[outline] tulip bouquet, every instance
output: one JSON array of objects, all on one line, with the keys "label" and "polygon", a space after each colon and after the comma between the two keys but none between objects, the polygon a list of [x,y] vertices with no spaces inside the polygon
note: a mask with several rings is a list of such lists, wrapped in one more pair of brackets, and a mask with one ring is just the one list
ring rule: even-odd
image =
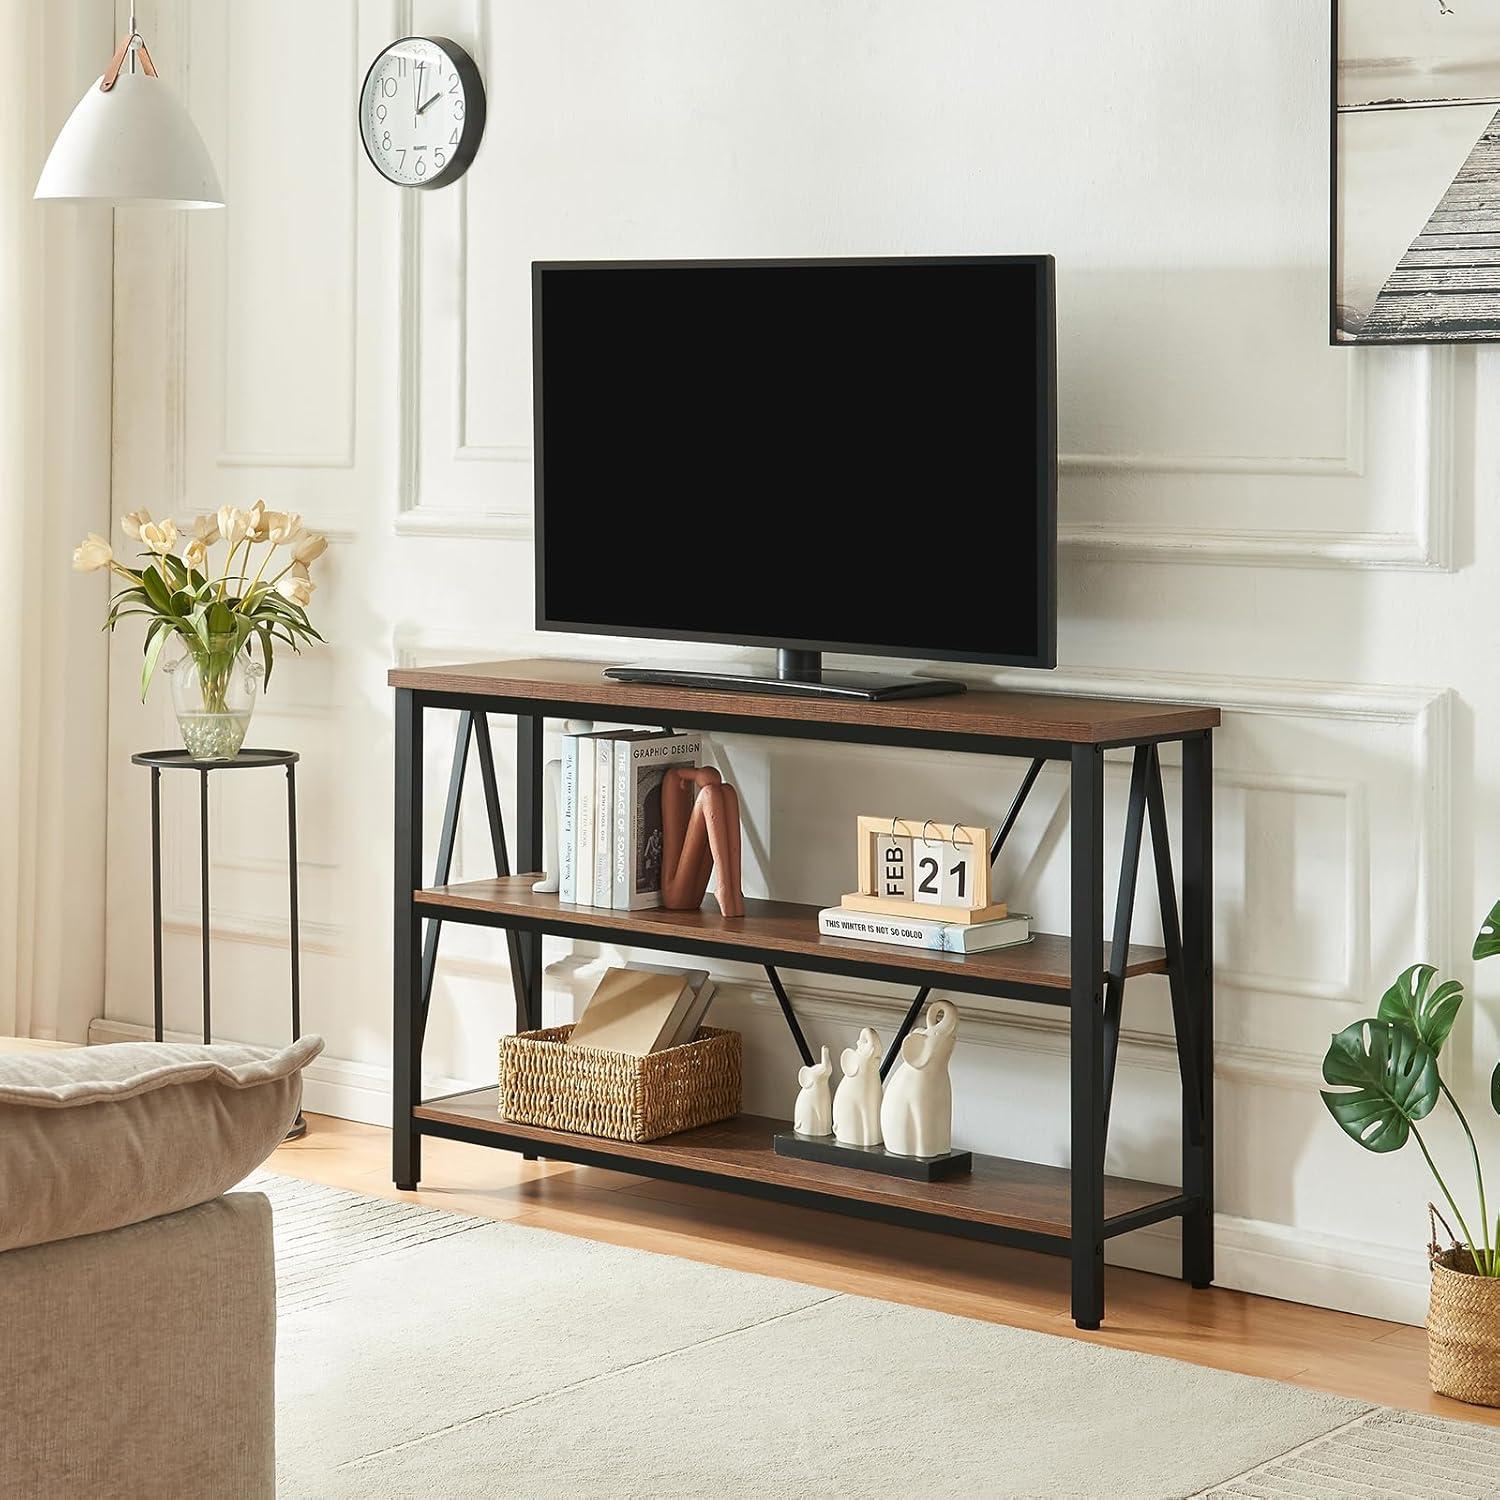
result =
[{"label": "tulip bouquet", "polygon": [[[205,759],[237,754],[250,713],[234,701],[237,668],[248,674],[257,643],[262,661],[252,668],[269,683],[277,641],[297,652],[303,644],[322,640],[305,613],[315,588],[309,569],[328,547],[326,538],[306,531],[299,515],[267,510],[259,500],[247,510],[227,505],[180,528],[172,519],[155,520],[143,509],[124,516],[120,522],[126,537],[141,544],[138,568],[119,561],[106,538],[91,533],[73,553],[73,568],[87,572],[107,570],[124,583],[112,597],[105,627],[111,631],[126,616],[147,618],[141,681],[142,700],[168,641],[177,636],[184,650],[182,662],[168,667],[169,672],[190,662],[195,669],[195,700],[189,715],[174,680],[174,698],[189,751]],[[220,543],[225,548],[216,566],[209,554]],[[238,737],[225,721],[238,719]]]}]

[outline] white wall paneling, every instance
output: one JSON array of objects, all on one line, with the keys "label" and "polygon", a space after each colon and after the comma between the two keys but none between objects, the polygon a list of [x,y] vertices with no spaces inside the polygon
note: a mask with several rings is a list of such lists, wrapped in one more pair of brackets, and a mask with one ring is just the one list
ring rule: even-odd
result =
[{"label": "white wall paneling", "polygon": [[[1476,920],[1500,889],[1493,612],[1500,576],[1490,511],[1500,453],[1476,413],[1494,410],[1500,386],[1488,351],[1326,347],[1326,12],[1261,0],[1204,0],[1188,26],[1170,0],[1040,7],[889,0],[643,0],[630,6],[454,0],[235,5],[226,0],[142,0],[154,54],[204,126],[231,200],[222,216],[117,216],[115,509],[197,510],[259,494],[335,531],[313,611],[330,647],[281,662],[251,738],[301,749],[305,1017],[329,1042],[310,1101],[377,1119],[389,1078],[390,663],[539,654],[712,653],[532,632],[529,263],[539,259],[1052,251],[1058,257],[1062,552],[1059,691],[1218,702],[1227,710],[1216,753],[1220,1254],[1231,1285],[1418,1318],[1426,1185],[1420,1158],[1363,1156],[1329,1121],[1316,1092],[1327,1035],[1371,1010],[1394,973],[1420,957],[1500,994],[1465,958]],[[1018,763],[740,738],[715,746],[747,807],[747,883],[793,900],[832,900],[849,885],[852,816],[888,806],[997,820],[1022,770]],[[285,1031],[284,793],[274,778],[239,777],[215,787],[215,1007],[224,1035],[274,1041]],[[468,177],[448,191],[403,194],[377,178],[355,138],[355,94],[371,57],[411,32],[452,36],[479,58],[490,102],[486,139]],[[1056,1016],[969,1000],[957,1074],[961,1137],[978,1148],[1065,1161],[1066,1036]],[[151,1017],[147,784],[128,752],[173,738],[164,682],[144,710],[134,701],[139,642],[122,634],[112,649],[108,1028],[140,1027]],[[1130,986],[1110,1168],[1170,1182],[1178,1164],[1170,1009],[1162,983]],[[503,938],[449,925],[427,1048],[432,1080],[487,1080],[512,1010]],[[1066,925],[1066,773],[1045,774],[1000,865],[1005,895],[1050,928]],[[197,1012],[197,801],[183,785],[168,802],[168,1020],[190,1035]],[[760,975],[727,965],[720,1018],[746,1032],[751,1104],[788,1109],[792,1051]],[[792,989],[812,1036],[835,1045],[865,1020],[892,1027],[902,992],[821,978]],[[613,949],[549,943],[548,1015],[565,1015]],[[1496,1031],[1477,1003],[1450,1048],[1454,1088],[1479,1103]],[[667,419],[619,457],[622,508],[650,511],[652,454],[673,436]],[[461,875],[489,871],[478,784],[469,790],[456,861]],[[434,714],[425,753],[435,845],[452,716]],[[1108,862],[1117,868],[1129,759],[1110,758]],[[1144,1264],[1170,1265],[1172,1231],[1159,1228],[1111,1248]],[[493,722],[506,813],[513,795],[513,725]],[[1138,889],[1137,933],[1158,932],[1149,862]],[[934,541],[961,556],[970,539],[957,521]],[[742,518],[715,513],[709,475],[703,499],[728,541]],[[1165,778],[1175,837],[1178,772],[1169,754]],[[922,495],[912,505],[940,517],[947,497]]]}]

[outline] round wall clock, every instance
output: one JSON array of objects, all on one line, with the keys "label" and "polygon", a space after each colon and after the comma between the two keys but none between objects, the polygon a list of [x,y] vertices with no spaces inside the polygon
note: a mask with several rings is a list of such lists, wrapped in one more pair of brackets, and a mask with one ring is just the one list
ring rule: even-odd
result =
[{"label": "round wall clock", "polygon": [[436,188],[455,182],[472,164],[483,133],[486,111],[485,91],[478,69],[470,55],[453,41],[440,37],[407,37],[388,46],[371,64],[362,87],[359,108],[360,138],[374,167],[391,182],[407,187]]}]

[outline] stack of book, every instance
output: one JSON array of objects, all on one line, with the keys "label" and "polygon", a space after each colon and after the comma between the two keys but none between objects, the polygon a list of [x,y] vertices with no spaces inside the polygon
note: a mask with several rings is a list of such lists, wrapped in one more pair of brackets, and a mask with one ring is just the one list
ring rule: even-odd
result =
[{"label": "stack of book", "polygon": [[580,905],[631,910],[651,908],[661,904],[662,835],[661,784],[668,768],[701,764],[705,741],[702,734],[638,731],[605,731],[565,737],[561,771],[559,847],[561,901]]},{"label": "stack of book", "polygon": [[1025,914],[1012,913],[998,919],[968,923],[885,915],[855,911],[845,906],[832,906],[819,913],[819,930],[824,935],[844,939],[885,943],[956,953],[975,953],[1026,942],[1031,938],[1030,918]]},{"label": "stack of book", "polygon": [[599,984],[565,1042],[567,1047],[586,1047],[642,1056],[693,1041],[716,988],[707,972],[631,963],[622,968],[610,968]]}]

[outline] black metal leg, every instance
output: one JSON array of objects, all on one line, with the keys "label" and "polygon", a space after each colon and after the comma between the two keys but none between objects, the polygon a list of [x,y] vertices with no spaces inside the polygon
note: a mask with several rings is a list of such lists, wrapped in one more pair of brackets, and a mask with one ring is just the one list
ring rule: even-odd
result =
[{"label": "black metal leg", "polygon": [[1108,969],[1106,978],[1103,1020],[1104,1055],[1103,1128],[1106,1143],[1115,1081],[1124,993],[1147,795],[1148,774],[1152,761],[1153,747],[1142,745],[1135,751]]},{"label": "black metal leg", "polygon": [[[541,715],[524,715],[517,716],[517,865],[521,871],[539,871],[542,860],[543,818],[544,720]],[[538,931],[520,934],[521,965],[518,1023],[529,1029],[540,1028],[542,1013],[542,936]]]},{"label": "black metal leg", "polygon": [[811,1049],[797,1019],[779,975],[773,965],[766,965],[765,970],[794,1041],[805,1065],[814,1066],[814,1059]]},{"label": "black metal leg", "polygon": [[154,1016],[154,1035],[157,1042],[164,1040],[161,868],[160,787],[160,769],[152,765],[151,772],[153,941]]},{"label": "black metal leg", "polygon": [[1071,982],[1070,1005],[1071,1113],[1071,1247],[1073,1319],[1079,1328],[1097,1328],[1103,1315],[1103,753],[1097,746],[1079,745],[1071,754]]},{"label": "black metal leg", "polygon": [[[1198,1086],[1192,1097],[1184,1089],[1183,1191],[1196,1197],[1199,1205],[1188,1212],[1183,1221],[1182,1277],[1198,1288],[1211,1284],[1214,1277],[1214,1172],[1213,1097],[1214,1085],[1212,845],[1212,735],[1206,732],[1185,740],[1183,750],[1183,967],[1191,1002],[1194,1051]],[[1189,1131],[1189,1116],[1198,1128]]]},{"label": "black metal leg", "polygon": [[413,894],[422,884],[422,766],[423,708],[412,689],[397,689],[395,709],[394,826],[393,1044],[393,1180],[399,1189],[415,1189],[421,1177],[421,1136],[415,1131],[412,1111],[419,1102],[422,1040],[420,1018],[422,930]]},{"label": "black metal leg", "polygon": [[1044,758],[1038,757],[1032,760],[1014,797],[1010,808],[991,845],[989,856],[991,866],[995,862],[1009,835],[1046,762]]},{"label": "black metal leg", "polygon": [[205,1045],[211,1044],[210,917],[209,830],[209,784],[207,771],[200,771],[200,854],[203,1041]]},{"label": "black metal leg", "polygon": [[[300,995],[300,939],[295,764],[289,763],[286,768],[287,786],[289,899],[289,939],[291,994],[291,1035],[294,1042],[301,1038]],[[300,1108],[287,1136],[288,1141],[306,1135],[307,1123]]]}]

